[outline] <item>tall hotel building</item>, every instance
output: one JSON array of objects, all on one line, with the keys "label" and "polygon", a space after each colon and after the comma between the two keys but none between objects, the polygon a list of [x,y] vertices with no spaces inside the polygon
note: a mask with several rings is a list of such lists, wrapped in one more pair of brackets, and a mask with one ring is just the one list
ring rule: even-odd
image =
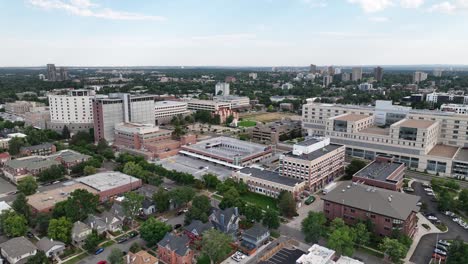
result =
[{"label": "tall hotel building", "polygon": [[395,106],[389,101],[377,101],[375,107],[371,106],[343,105],[314,103],[309,101],[303,106],[302,123],[305,130],[311,135],[325,136],[330,138],[332,143],[346,145],[346,155],[370,160],[374,160],[377,155],[388,155],[393,157],[395,161],[404,162],[409,169],[445,176],[451,176],[464,177],[468,176],[468,128],[468,116],[449,112],[422,110],[414,110],[408,107]]},{"label": "tall hotel building", "polygon": [[93,119],[92,100],[95,96],[95,92],[91,90],[71,90],[65,95],[49,95],[50,115],[50,122],[48,125],[49,128],[59,131],[66,125],[70,130],[74,131],[87,130],[93,126]]},{"label": "tall hotel building", "polygon": [[154,95],[140,95],[136,96],[123,93],[114,93],[105,98],[97,98],[93,99],[94,130],[95,140],[98,141],[103,138],[110,142],[114,142],[114,133],[115,125],[124,122],[155,124]]}]

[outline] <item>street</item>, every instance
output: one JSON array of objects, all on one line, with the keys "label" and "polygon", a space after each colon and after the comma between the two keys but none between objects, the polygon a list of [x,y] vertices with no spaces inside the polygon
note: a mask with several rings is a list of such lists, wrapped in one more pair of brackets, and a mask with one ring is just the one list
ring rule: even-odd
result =
[{"label": "street", "polygon": [[419,195],[421,198],[421,202],[425,203],[427,208],[424,213],[432,213],[445,224],[447,225],[448,229],[447,233],[437,234],[430,234],[423,236],[417,246],[415,251],[410,259],[411,262],[416,263],[428,263],[431,258],[432,253],[437,240],[438,239],[443,239],[445,240],[454,239],[459,235],[464,241],[468,241],[468,231],[459,226],[457,223],[453,222],[451,217],[445,215],[437,210],[437,203],[432,201],[432,196],[428,196],[424,190],[424,188],[420,182],[414,182],[412,185],[415,191],[414,195]]},{"label": "street", "polygon": [[144,245],[145,242],[138,236],[137,238],[131,239],[123,243],[119,244],[114,244],[110,246],[105,248],[105,249],[101,254],[97,255],[92,254],[83,259],[76,263],[82,264],[86,264],[97,263],[100,261],[105,260],[107,261],[107,258],[111,252],[113,248],[117,248],[125,252],[128,252],[131,245],[135,243],[139,243],[140,245]]}]

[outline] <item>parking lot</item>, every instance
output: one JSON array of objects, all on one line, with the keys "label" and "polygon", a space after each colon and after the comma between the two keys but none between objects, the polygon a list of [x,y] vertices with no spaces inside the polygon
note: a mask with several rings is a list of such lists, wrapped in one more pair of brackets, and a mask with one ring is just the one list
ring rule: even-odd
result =
[{"label": "parking lot", "polygon": [[175,155],[175,156],[155,162],[155,163],[160,165],[169,170],[175,170],[181,172],[189,173],[193,175],[197,178],[201,178],[205,174],[211,173],[217,175],[221,180],[225,180],[227,178],[231,175],[232,170],[226,167],[205,161],[192,158],[180,155]]},{"label": "parking lot", "polygon": [[291,249],[287,248],[283,248],[271,257],[266,261],[259,262],[262,264],[279,264],[296,263],[296,260],[306,252],[301,251],[303,250],[295,249],[291,248]]}]

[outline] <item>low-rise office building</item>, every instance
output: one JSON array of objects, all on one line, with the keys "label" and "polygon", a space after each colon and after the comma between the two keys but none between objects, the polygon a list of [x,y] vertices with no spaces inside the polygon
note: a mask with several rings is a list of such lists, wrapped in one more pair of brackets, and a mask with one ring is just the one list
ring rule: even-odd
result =
[{"label": "low-rise office building", "polygon": [[275,198],[277,198],[282,191],[290,192],[294,197],[298,197],[305,189],[306,185],[305,181],[300,180],[288,177],[281,176],[278,172],[271,171],[250,167],[246,167],[232,173],[232,177],[237,181],[241,181],[245,183],[248,187],[250,191]]},{"label": "low-rise office building", "polygon": [[367,185],[381,188],[396,191],[401,191],[403,184],[404,175],[406,168],[405,164],[401,162],[395,161],[393,157],[383,156],[377,156],[375,161],[372,162],[359,171],[354,174],[352,180],[353,182],[362,183]]},{"label": "low-rise office building", "polygon": [[327,219],[331,221],[336,218],[341,218],[348,224],[352,225],[362,221],[371,221],[373,225],[373,231],[376,235],[385,236],[391,236],[396,230],[411,237],[415,234],[417,227],[417,223],[418,219],[416,215],[419,210],[417,204],[420,200],[420,196],[410,195],[405,193],[387,190],[354,183],[350,184],[343,183],[321,198],[324,202],[324,213]]},{"label": "low-rise office building", "polygon": [[184,155],[218,164],[235,169],[240,169],[245,166],[253,164],[257,162],[271,157],[273,153],[272,147],[240,140],[228,137],[217,137],[199,142],[198,143],[186,146],[182,146],[181,150],[179,153]]},{"label": "low-rise office building", "polygon": [[190,112],[188,108],[187,102],[179,101],[156,101],[155,104],[155,124],[158,125],[166,124],[170,123],[174,116],[186,116],[190,114]]},{"label": "low-rise office building", "polygon": [[300,137],[302,134],[302,129],[300,121],[291,121],[285,120],[287,121],[281,121],[273,122],[266,124],[257,123],[257,125],[253,128],[252,133],[252,139],[258,142],[265,144],[276,144],[286,139]]},{"label": "low-rise office building", "polygon": [[329,138],[312,138],[299,143],[298,143],[293,146],[293,151],[280,155],[279,172],[281,176],[288,177],[306,182],[306,188],[312,191],[318,190],[324,187],[327,183],[331,182],[337,177],[343,175],[344,171],[345,151],[345,146],[331,143]]},{"label": "low-rise office building", "polygon": [[226,96],[217,96],[213,97],[213,100],[217,102],[223,102],[228,103],[231,105],[231,109],[249,109],[250,107],[250,101],[249,97],[243,96],[228,95]]},{"label": "low-rise office building", "polygon": [[209,100],[204,100],[192,99],[187,101],[188,109],[194,111],[208,111],[214,116],[216,115],[220,117],[220,123],[224,123],[229,116],[233,116],[235,120],[239,118],[238,112],[232,110],[231,103],[227,102],[221,102]]}]

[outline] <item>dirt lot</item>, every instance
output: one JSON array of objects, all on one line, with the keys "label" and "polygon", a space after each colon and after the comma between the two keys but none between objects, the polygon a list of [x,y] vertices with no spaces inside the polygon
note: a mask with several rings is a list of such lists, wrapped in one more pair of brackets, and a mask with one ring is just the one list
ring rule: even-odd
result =
[{"label": "dirt lot", "polygon": [[261,113],[248,113],[244,115],[241,115],[240,118],[247,120],[251,120],[261,122],[271,122],[280,120],[283,118],[289,118],[295,120],[300,120],[301,116],[290,113],[285,113],[279,112],[267,113],[263,112]]}]

